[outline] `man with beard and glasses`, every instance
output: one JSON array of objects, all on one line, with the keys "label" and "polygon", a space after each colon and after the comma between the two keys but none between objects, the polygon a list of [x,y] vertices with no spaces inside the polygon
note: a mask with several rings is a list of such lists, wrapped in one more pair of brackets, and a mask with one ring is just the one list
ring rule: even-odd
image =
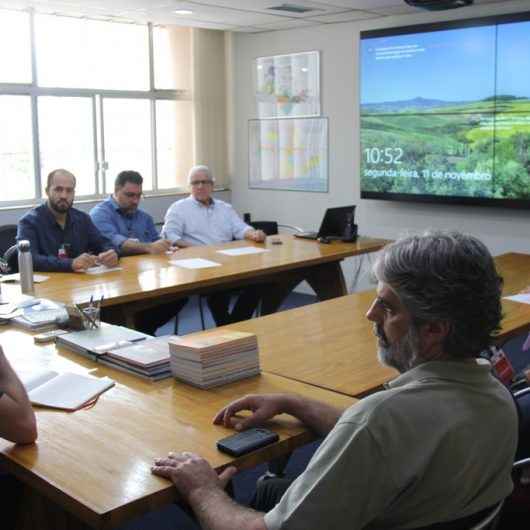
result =
[{"label": "man with beard and glasses", "polygon": [[[218,476],[205,460],[192,453],[172,453],[155,461],[152,472],[171,479],[204,528],[214,530],[231,529],[282,530],[343,529],[443,529],[470,528],[512,490],[511,471],[517,440],[517,412],[508,390],[491,375],[491,365],[477,357],[490,343],[501,322],[501,282],[486,246],[470,235],[437,232],[402,239],[384,248],[374,267],[378,293],[366,316],[374,325],[381,362],[397,368],[401,375],[386,385],[386,389],[364,398],[343,412],[323,404],[289,394],[251,395],[231,403],[218,413],[213,422],[241,430],[258,425],[280,413],[292,414],[325,438],[303,473],[296,480],[274,479],[261,482],[250,509],[238,505],[223,491],[223,485],[236,471],[232,466]],[[242,410],[253,411],[248,417],[235,415]]]},{"label": "man with beard and glasses", "polygon": [[[105,237],[109,239],[121,255],[146,254],[162,254],[170,250],[175,251],[169,240],[161,238],[156,229],[152,216],[138,207],[142,196],[143,177],[137,171],[129,170],[123,170],[116,176],[114,187],[114,193],[105,200],[97,205],[90,211],[90,215],[95,225]],[[157,304],[156,306],[137,312],[134,318],[135,329],[149,334],[154,335],[157,329],[178,313],[187,302],[187,298]]]},{"label": "man with beard and glasses", "polygon": [[161,238],[155,226],[152,216],[138,207],[142,197],[143,178],[137,171],[127,170],[120,172],[115,179],[114,188],[114,193],[105,200],[97,205],[89,212],[94,223],[101,233],[110,240],[121,255],[146,254],[162,254],[171,249],[176,250],[169,240]]},{"label": "man with beard and glasses", "polygon": [[100,264],[112,267],[118,263],[118,256],[110,241],[100,234],[88,214],[73,208],[76,180],[72,173],[64,169],[58,169],[51,172],[47,178],[46,194],[48,198],[46,202],[25,214],[20,220],[18,225],[17,240],[29,240],[33,259],[33,266],[35,271],[82,272],[91,267]]}]

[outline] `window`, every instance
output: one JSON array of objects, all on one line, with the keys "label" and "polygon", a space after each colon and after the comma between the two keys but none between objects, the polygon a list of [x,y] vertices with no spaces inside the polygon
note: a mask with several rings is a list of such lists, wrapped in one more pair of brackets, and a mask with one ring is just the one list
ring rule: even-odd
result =
[{"label": "window", "polygon": [[[114,90],[141,90],[145,91],[149,89],[149,51],[148,27],[135,24],[114,23],[49,15],[35,15],[36,49],[38,50],[37,77],[40,86],[51,87],[84,88],[94,88]],[[165,54],[164,59],[169,60],[171,54]]]},{"label": "window", "polygon": [[177,168],[176,161],[178,156],[176,151],[177,145],[177,137],[176,132],[178,120],[177,113],[177,105],[185,105],[185,102],[165,101],[156,101],[156,120],[157,155],[158,173],[159,177],[158,184],[159,189],[175,188],[177,181]]},{"label": "window", "polygon": [[123,99],[105,98],[103,102],[103,120],[105,131],[104,141],[105,151],[105,158],[108,165],[106,187],[107,192],[112,190],[115,176],[123,169],[133,169],[140,172],[144,179],[144,189],[152,189],[151,143],[150,102],[144,99]]},{"label": "window", "polygon": [[0,95],[0,115],[5,126],[0,126],[0,177],[2,183],[11,182],[17,185],[3,186],[2,196],[5,201],[27,200],[35,196],[34,162],[33,155],[33,146],[31,122],[31,102],[29,96],[16,96]]},{"label": "window", "polygon": [[[30,44],[29,15],[25,13],[6,11],[0,11],[0,49],[2,52],[0,55],[0,83],[31,83],[31,77]],[[5,53],[8,49],[9,53]]]},{"label": "window", "polygon": [[177,105],[189,106],[189,60],[185,60],[189,47],[184,33],[177,39],[166,28],[140,24],[109,22],[64,16],[38,14],[0,9],[0,49],[10,51],[0,56],[0,179],[13,183],[1,195],[0,206],[38,200],[43,196],[47,173],[54,169],[62,167],[73,172],[77,179],[76,197],[100,197],[112,191],[115,177],[120,170],[131,169],[139,171],[144,178],[144,191],[151,192],[177,188],[176,172],[181,170],[178,159],[182,152],[176,144],[178,138],[191,128],[191,112],[177,113]]}]

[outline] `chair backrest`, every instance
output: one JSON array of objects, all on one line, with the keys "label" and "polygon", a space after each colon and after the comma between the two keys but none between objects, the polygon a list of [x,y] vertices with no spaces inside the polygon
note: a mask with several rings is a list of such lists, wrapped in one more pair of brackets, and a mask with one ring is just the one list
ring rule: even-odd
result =
[{"label": "chair backrest", "polygon": [[514,484],[514,488],[511,494],[507,498],[500,516],[499,524],[499,528],[525,528],[525,524],[521,525],[521,521],[527,520],[529,514],[530,498],[530,458],[526,458],[521,460],[517,460],[513,465],[512,479]]},{"label": "chair backrest", "polygon": [[278,235],[278,223],[274,221],[253,221],[249,223],[255,230],[261,230],[267,235]]},{"label": "chair backrest", "polygon": [[417,527],[412,530],[494,530],[504,503],[504,498],[501,501],[490,507],[475,513],[455,520],[437,523],[424,527]]},{"label": "chair backrest", "polygon": [[5,261],[9,268],[9,273],[15,273],[19,272],[18,267],[18,248],[17,244],[13,244],[10,248],[9,247],[3,255],[4,262]]},{"label": "chair backrest", "polygon": [[520,460],[524,458],[530,457],[530,387],[527,387],[520,390],[512,392],[517,408],[519,420],[519,435],[518,446],[515,459]]},{"label": "chair backrest", "polygon": [[471,527],[470,530],[493,530],[496,525],[502,508],[504,504],[504,499],[503,499],[492,507],[490,511],[485,515],[483,519]]},{"label": "chair backrest", "polygon": [[16,242],[17,225],[4,225],[0,227],[0,255],[3,256],[8,249]]}]

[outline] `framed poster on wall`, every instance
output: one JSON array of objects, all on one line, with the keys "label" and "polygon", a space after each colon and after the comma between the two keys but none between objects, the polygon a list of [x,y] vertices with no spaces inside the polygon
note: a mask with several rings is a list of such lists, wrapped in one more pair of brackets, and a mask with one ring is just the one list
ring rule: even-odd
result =
[{"label": "framed poster on wall", "polygon": [[270,189],[321,192],[328,192],[328,118],[294,118],[285,119],[249,120],[249,187],[256,189]]},{"label": "framed poster on wall", "polygon": [[257,114],[258,118],[284,118],[320,116],[320,88],[319,55],[318,51],[305,52],[257,58],[255,67],[256,77],[256,94]]}]

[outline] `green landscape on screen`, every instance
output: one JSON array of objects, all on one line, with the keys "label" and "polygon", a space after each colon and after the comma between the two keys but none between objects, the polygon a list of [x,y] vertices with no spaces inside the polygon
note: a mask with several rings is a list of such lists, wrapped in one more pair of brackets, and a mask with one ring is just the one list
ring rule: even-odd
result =
[{"label": "green landscape on screen", "polygon": [[365,192],[501,199],[530,199],[530,22],[500,25],[497,32],[493,26],[368,39],[362,42],[361,121],[361,191]]}]

